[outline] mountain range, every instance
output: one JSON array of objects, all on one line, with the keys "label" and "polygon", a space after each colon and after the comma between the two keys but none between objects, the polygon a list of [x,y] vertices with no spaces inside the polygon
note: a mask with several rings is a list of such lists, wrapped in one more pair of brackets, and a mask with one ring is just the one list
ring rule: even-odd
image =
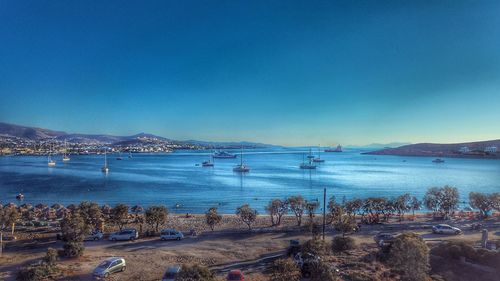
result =
[{"label": "mountain range", "polygon": [[274,146],[268,144],[249,142],[217,142],[192,140],[182,141],[174,140],[151,134],[145,133],[141,133],[129,136],[118,136],[103,134],[91,134],[69,133],[42,128],[23,126],[0,122],[0,136],[7,137],[12,137],[35,141],[41,140],[52,139],[63,141],[65,140],[70,143],[85,143],[118,144],[129,144],[140,141],[143,139],[155,139],[159,141],[203,146],[224,147],[237,147],[241,146],[248,147],[265,147]]}]

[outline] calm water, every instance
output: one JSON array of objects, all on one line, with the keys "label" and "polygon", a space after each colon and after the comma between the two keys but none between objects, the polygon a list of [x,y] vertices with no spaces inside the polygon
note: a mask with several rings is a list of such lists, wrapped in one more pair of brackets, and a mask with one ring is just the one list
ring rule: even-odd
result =
[{"label": "calm water", "polygon": [[[393,196],[408,192],[421,198],[428,187],[450,185],[457,187],[463,200],[466,201],[469,191],[500,192],[500,160],[449,159],[443,164],[431,163],[432,158],[362,155],[357,151],[338,153],[321,153],[325,161],[316,170],[308,171],[297,168],[303,158],[299,149],[275,149],[264,151],[247,151],[244,155],[245,162],[251,167],[251,172],[244,175],[233,173],[232,168],[240,159],[216,159],[214,168],[205,168],[195,165],[208,158],[208,152],[181,151],[163,155],[134,154],[132,160],[126,157],[121,161],[115,160],[116,156],[109,156],[110,173],[106,176],[99,171],[103,161],[103,155],[77,156],[73,155],[70,162],[64,164],[58,156],[56,167],[48,168],[45,157],[0,157],[0,202],[13,202],[20,191],[26,196],[25,202],[51,204],[56,202],[66,204],[89,200],[112,205],[120,202],[135,205],[165,204],[174,212],[204,212],[208,207],[217,206],[222,213],[233,213],[236,207],[244,203],[249,203],[263,212],[263,206],[272,198],[282,198],[299,193],[308,199],[322,198],[323,187],[328,187],[328,196],[346,197]],[[177,204],[181,204],[180,208],[173,208]]]}]

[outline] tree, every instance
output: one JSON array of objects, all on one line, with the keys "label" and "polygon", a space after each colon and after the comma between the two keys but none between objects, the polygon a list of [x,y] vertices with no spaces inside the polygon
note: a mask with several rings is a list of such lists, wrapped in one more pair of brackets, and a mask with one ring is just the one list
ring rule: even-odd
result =
[{"label": "tree", "polygon": [[114,224],[118,226],[121,231],[123,227],[123,226],[127,224],[128,222],[128,214],[129,208],[127,205],[123,204],[119,204],[110,210],[109,220]]},{"label": "tree", "polygon": [[222,216],[218,214],[217,209],[218,208],[212,207],[205,213],[206,222],[208,226],[209,225],[210,228],[213,232],[215,225],[216,225],[220,223],[222,219]]},{"label": "tree", "polygon": [[282,216],[286,214],[288,210],[288,203],[285,199],[284,201],[279,199],[272,199],[268,204],[266,207],[266,211],[267,211],[271,218],[272,226],[276,226],[280,225],[282,217]]},{"label": "tree", "polygon": [[424,241],[421,237],[414,233],[404,233],[395,238],[389,253],[389,261],[393,268],[401,274],[401,280],[406,281],[422,281],[426,280],[429,270],[429,250]]},{"label": "tree", "polygon": [[251,225],[256,219],[258,214],[257,210],[251,208],[249,204],[245,204],[239,207],[238,206],[236,213],[245,224],[247,224],[249,230],[251,230]]},{"label": "tree", "polygon": [[328,212],[327,216],[329,221],[328,224],[334,223],[338,222],[340,218],[344,213],[344,207],[336,202],[336,199],[333,195],[329,200],[329,201],[327,205]]},{"label": "tree", "polygon": [[344,206],[345,211],[349,216],[353,216],[354,220],[357,213],[359,213],[363,205],[363,200],[359,199],[354,199],[347,201],[343,204]]},{"label": "tree", "polygon": [[387,208],[387,199],[382,197],[372,197],[365,199],[362,206],[363,214],[362,219],[369,224],[379,223],[380,221],[380,215],[382,215],[386,212]]},{"label": "tree", "polygon": [[299,281],[302,276],[300,269],[294,261],[290,258],[286,259],[278,259],[274,261],[270,269],[271,274],[270,281]]},{"label": "tree", "polygon": [[292,210],[296,217],[298,226],[301,226],[302,218],[304,212],[305,206],[305,201],[303,197],[301,196],[293,196],[287,199],[290,209]]},{"label": "tree", "polygon": [[496,211],[500,212],[500,193],[493,193],[490,195],[492,202],[492,206]]},{"label": "tree", "polygon": [[338,219],[334,224],[334,226],[336,230],[341,232],[342,233],[342,237],[345,237],[346,232],[347,233],[352,233],[357,228],[357,224],[355,220],[351,217],[347,215],[343,215],[338,218]]},{"label": "tree", "polygon": [[309,218],[310,222],[312,222],[315,215],[315,211],[319,208],[319,201],[317,200],[312,200],[310,201],[306,201],[305,206],[305,210],[306,208]]},{"label": "tree", "polygon": [[14,206],[1,206],[0,204],[0,256],[2,255],[3,251],[3,232],[9,227],[11,227],[13,233],[13,231],[15,222],[20,218],[20,214]]},{"label": "tree", "polygon": [[405,213],[411,209],[411,198],[409,194],[405,194],[397,197],[393,202],[393,206],[398,215],[399,221],[402,221],[403,218]]},{"label": "tree", "polygon": [[216,280],[215,276],[207,267],[196,264],[188,265],[184,264],[186,265],[182,265],[181,269],[177,277],[176,276],[176,281],[214,281]]},{"label": "tree", "polygon": [[85,222],[91,229],[95,229],[99,228],[101,222],[103,217],[102,212],[98,204],[94,202],[93,202],[84,201],[80,203],[79,208],[80,214],[82,218],[83,218]]},{"label": "tree", "polygon": [[484,218],[487,217],[489,212],[493,209],[494,205],[494,194],[489,195],[484,193],[476,192],[470,192],[469,195],[469,199],[470,205],[471,207],[479,210],[480,212],[480,217]]},{"label": "tree", "polygon": [[422,206],[422,202],[416,197],[414,195],[411,199],[411,208],[413,216],[414,218],[415,214],[415,210],[420,210]]},{"label": "tree", "polygon": [[167,221],[168,215],[168,211],[166,207],[164,206],[151,206],[145,210],[145,219],[146,223],[150,225],[151,227],[155,227],[154,228],[157,233],[159,230],[159,226],[165,224]]},{"label": "tree", "polygon": [[84,250],[83,241],[85,236],[89,234],[91,230],[91,226],[85,223],[85,221],[82,217],[78,209],[72,212],[63,219],[60,224],[61,226],[62,238],[65,243],[63,247],[64,251],[66,257],[78,257],[82,255]]},{"label": "tree", "polygon": [[425,195],[424,200],[424,205],[429,209],[433,211],[433,216],[435,217],[439,214],[443,215],[446,220],[450,213],[457,208],[459,201],[459,194],[457,189],[449,186],[438,188],[440,187],[433,187],[428,190]]}]

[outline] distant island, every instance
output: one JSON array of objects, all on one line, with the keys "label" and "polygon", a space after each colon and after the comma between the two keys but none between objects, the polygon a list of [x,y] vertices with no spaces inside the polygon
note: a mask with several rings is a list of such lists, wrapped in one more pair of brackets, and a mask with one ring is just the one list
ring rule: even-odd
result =
[{"label": "distant island", "polygon": [[89,154],[100,153],[106,150],[111,152],[152,153],[166,153],[180,149],[233,149],[242,147],[246,149],[271,147],[271,145],[249,142],[214,142],[191,140],[183,141],[175,140],[151,134],[141,133],[129,136],[118,136],[102,134],[91,134],[69,133],[47,129],[10,124],[0,122],[0,155],[45,155],[51,153]]},{"label": "distant island", "polygon": [[460,143],[447,144],[429,143],[420,143],[400,146],[396,148],[386,148],[369,152],[365,152],[362,154],[381,155],[417,156],[442,157],[476,158],[500,159],[500,153],[498,153],[498,147],[500,147],[500,139],[496,140],[483,141]]}]

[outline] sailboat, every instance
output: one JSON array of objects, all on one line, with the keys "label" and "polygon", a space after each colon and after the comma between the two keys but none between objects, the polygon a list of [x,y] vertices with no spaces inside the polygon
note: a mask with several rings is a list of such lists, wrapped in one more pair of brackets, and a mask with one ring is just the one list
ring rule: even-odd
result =
[{"label": "sailboat", "polygon": [[[202,162],[202,167],[213,167],[214,165],[213,159],[211,162],[211,159],[207,160]],[[213,154],[212,152],[210,158],[213,158]]]},{"label": "sailboat", "polygon": [[119,154],[117,158],[115,159],[118,160],[123,160],[122,156],[121,155],[121,151],[119,150],[118,152]]},{"label": "sailboat", "polygon": [[312,159],[314,158],[314,155],[312,155],[312,151],[310,147],[309,149],[309,155],[307,155],[307,158]]},{"label": "sailboat", "polygon": [[56,164],[56,163],[53,159],[52,161],[51,154],[52,146],[51,148],[48,155],[48,166],[51,167],[55,166]]},{"label": "sailboat", "polygon": [[300,164],[300,169],[316,169],[316,165],[312,164],[311,159],[310,157],[308,162],[305,162],[304,153],[303,155],[303,161],[301,165]]},{"label": "sailboat", "polygon": [[66,161],[70,161],[70,159],[67,153],[67,144],[65,139],[64,144],[64,150],[63,159],[61,160]]},{"label": "sailboat", "polygon": [[319,145],[318,148],[318,157],[313,159],[313,162],[320,163],[322,163],[326,161],[323,159],[321,159],[321,154],[320,156],[321,151],[321,147]]},{"label": "sailboat", "polygon": [[241,148],[240,157],[240,164],[234,167],[233,170],[235,172],[243,173],[251,171],[249,170],[251,169],[247,166],[243,164],[243,152],[242,154],[243,148]]},{"label": "sailboat", "polygon": [[132,157],[132,155],[130,151],[129,152],[128,158],[131,159]]},{"label": "sailboat", "polygon": [[104,152],[104,165],[101,169],[102,172],[107,174],[109,172],[109,168],[107,162],[107,158],[106,149]]}]

